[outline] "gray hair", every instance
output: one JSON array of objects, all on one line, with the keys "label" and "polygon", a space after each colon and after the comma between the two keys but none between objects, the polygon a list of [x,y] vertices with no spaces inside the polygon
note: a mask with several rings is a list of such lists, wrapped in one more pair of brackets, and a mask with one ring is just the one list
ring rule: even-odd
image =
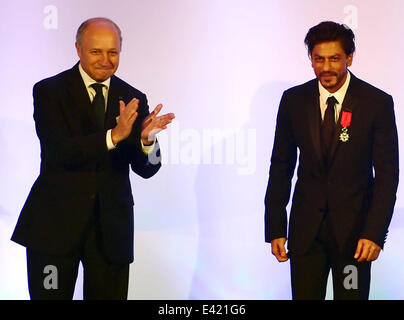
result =
[{"label": "gray hair", "polygon": [[78,29],[76,35],[76,41],[79,47],[81,48],[81,42],[84,34],[87,28],[92,22],[99,21],[108,22],[112,24],[116,29],[118,33],[120,40],[120,46],[122,46],[122,38],[121,31],[118,25],[110,19],[102,17],[95,17],[97,18],[92,18],[88,19],[81,24]]}]

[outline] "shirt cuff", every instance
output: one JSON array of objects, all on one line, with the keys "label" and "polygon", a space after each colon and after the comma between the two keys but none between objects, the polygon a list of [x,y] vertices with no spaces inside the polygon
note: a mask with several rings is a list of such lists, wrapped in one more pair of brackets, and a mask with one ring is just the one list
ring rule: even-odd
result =
[{"label": "shirt cuff", "polygon": [[153,143],[150,145],[145,146],[143,143],[142,139],[141,142],[142,151],[147,155],[151,154],[154,148],[156,143],[156,139],[154,139]]},{"label": "shirt cuff", "polygon": [[112,129],[109,129],[106,134],[106,142],[108,150],[111,150],[116,148],[116,145],[113,143],[112,138],[112,133],[111,135]]}]

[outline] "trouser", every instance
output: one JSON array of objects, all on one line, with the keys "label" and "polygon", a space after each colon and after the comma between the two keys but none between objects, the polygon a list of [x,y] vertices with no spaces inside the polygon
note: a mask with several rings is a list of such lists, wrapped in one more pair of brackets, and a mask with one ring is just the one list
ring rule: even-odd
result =
[{"label": "trouser", "polygon": [[78,273],[79,263],[82,262],[84,274],[83,293],[84,300],[104,299],[109,300],[127,300],[129,272],[129,264],[119,265],[112,265],[105,259],[102,251],[97,224],[95,222],[89,229],[86,238],[76,251],[67,256],[56,256],[43,253],[27,248],[27,258],[28,280],[29,291],[31,299],[52,300],[56,299],[71,300],[73,297],[75,285]]},{"label": "trouser", "polygon": [[359,263],[353,258],[355,253],[356,245],[346,252],[339,252],[335,238],[330,228],[329,219],[326,215],[321,225],[318,235],[310,248],[305,254],[301,255],[290,253],[291,278],[292,286],[292,298],[296,300],[325,300],[328,276],[331,268],[333,283],[333,298],[337,300],[367,300],[369,295],[371,262],[363,262]]}]

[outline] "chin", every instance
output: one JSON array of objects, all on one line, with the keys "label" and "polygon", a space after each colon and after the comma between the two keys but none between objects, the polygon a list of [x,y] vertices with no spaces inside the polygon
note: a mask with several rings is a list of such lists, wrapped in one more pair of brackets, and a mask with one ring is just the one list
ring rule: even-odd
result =
[{"label": "chin", "polygon": [[102,82],[106,80],[112,76],[114,74],[110,73],[112,74],[108,74],[98,75],[93,78],[95,80],[98,82]]},{"label": "chin", "polygon": [[332,88],[336,86],[337,84],[337,82],[335,81],[328,81],[330,82],[321,81],[321,85],[322,83],[323,87],[328,88]]},{"label": "chin", "polygon": [[91,77],[95,80],[99,82],[102,82],[106,80],[111,77],[114,73],[112,70],[107,70],[109,71],[98,71],[94,72],[94,77]]}]

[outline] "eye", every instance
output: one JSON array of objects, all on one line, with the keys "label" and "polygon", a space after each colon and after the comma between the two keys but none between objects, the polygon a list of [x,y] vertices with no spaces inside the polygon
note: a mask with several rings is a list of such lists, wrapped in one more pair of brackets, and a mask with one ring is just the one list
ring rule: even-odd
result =
[{"label": "eye", "polygon": [[338,62],[340,59],[340,57],[338,56],[334,56],[329,59],[333,62]]}]

